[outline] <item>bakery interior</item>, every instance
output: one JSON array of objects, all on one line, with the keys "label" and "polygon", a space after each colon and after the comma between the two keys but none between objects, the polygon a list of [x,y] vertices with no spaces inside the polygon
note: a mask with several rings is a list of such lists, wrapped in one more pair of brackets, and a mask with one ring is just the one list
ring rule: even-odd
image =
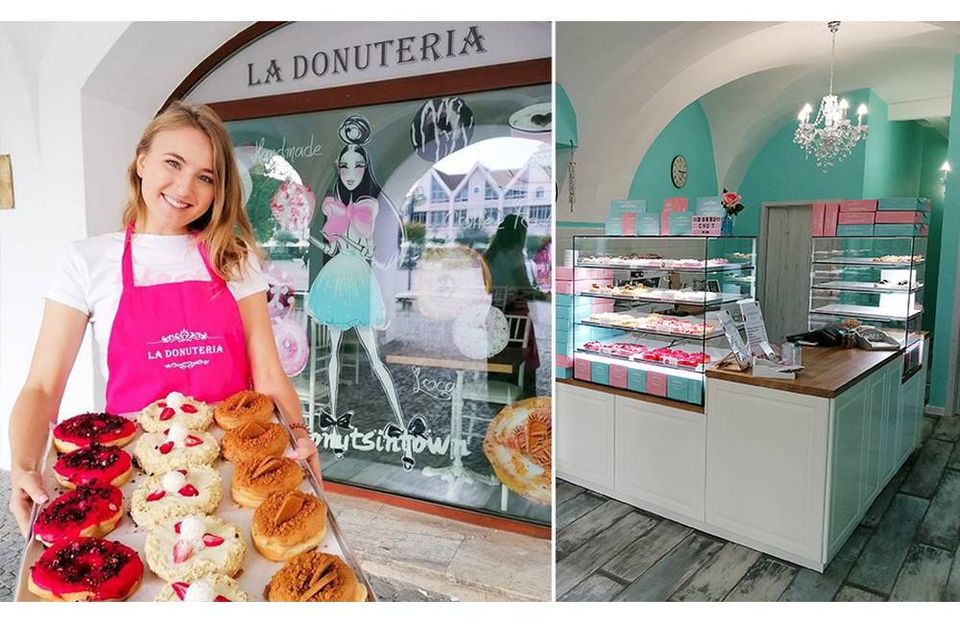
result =
[{"label": "bakery interior", "polygon": [[942,22],[557,23],[557,320],[556,325],[557,601],[874,601],[957,600],[960,595],[960,519],[959,472],[957,250],[960,226],[947,209],[960,199],[951,168],[960,153],[960,129],[949,121],[959,103],[960,25]]},{"label": "bakery interior", "polygon": [[[0,105],[0,136],[10,157],[15,205],[0,212],[0,412],[5,423],[32,353],[45,284],[67,242],[117,229],[129,153],[144,125],[171,99],[210,104],[226,123],[236,149],[249,216],[267,258],[268,302],[281,359],[301,398],[304,420],[319,451],[323,483],[308,478],[299,489],[324,500],[330,513],[322,550],[343,555],[369,600],[550,600],[552,507],[551,428],[552,244],[551,23],[541,22],[336,23],[332,22],[0,23],[0,45],[19,63],[0,64],[0,77],[19,88]],[[308,313],[310,290],[331,258],[323,253],[325,203],[334,191],[345,129],[369,125],[364,147],[380,198],[373,226],[376,249],[371,264],[387,316],[381,327],[333,331]],[[104,383],[95,363],[98,356],[89,337],[84,341],[61,405],[61,419],[103,408]],[[5,515],[0,543],[10,576],[0,588],[4,600],[29,597],[22,568],[39,542],[26,549],[13,521]],[[236,578],[251,601],[265,598],[259,574],[247,571]],[[244,531],[251,515],[230,516],[229,474],[218,512]],[[173,40],[183,43],[174,54],[155,55],[149,46]],[[151,575],[132,600],[153,600]],[[7,484],[9,457],[6,435],[0,454]],[[512,468],[519,455],[530,456],[531,471]],[[296,497],[275,503],[283,508],[307,506]],[[135,469],[129,492],[150,476]],[[259,553],[247,532],[247,563]],[[214,463],[229,472],[230,460]],[[140,88],[146,73],[156,78]]]}]

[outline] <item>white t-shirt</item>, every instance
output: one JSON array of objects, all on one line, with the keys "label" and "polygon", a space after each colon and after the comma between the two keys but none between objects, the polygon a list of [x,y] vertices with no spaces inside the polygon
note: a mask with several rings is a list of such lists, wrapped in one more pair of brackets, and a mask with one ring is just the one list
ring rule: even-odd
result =
[{"label": "white t-shirt", "polygon": [[[124,244],[124,232],[115,232],[72,242],[61,261],[51,288],[45,294],[45,298],[70,306],[88,315],[93,326],[94,338],[100,354],[100,365],[104,379],[108,379],[107,352],[113,321],[117,312],[122,291],[121,263]],[[134,283],[139,286],[145,286],[190,280],[210,281],[209,273],[204,265],[193,235],[160,235],[134,234],[132,241]],[[268,284],[255,257],[251,255],[248,261],[248,269],[243,280],[227,282],[228,289],[237,301],[254,294],[268,290]]]}]

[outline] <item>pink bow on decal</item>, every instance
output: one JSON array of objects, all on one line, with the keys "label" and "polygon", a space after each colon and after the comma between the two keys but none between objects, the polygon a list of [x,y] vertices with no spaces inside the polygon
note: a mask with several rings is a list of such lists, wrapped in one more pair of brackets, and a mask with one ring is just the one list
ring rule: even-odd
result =
[{"label": "pink bow on decal", "polygon": [[352,224],[360,236],[369,237],[373,231],[373,220],[377,205],[376,199],[365,198],[349,204],[345,205],[334,197],[328,197],[323,200],[322,211],[328,217],[322,231],[328,240],[332,240],[345,234]]}]

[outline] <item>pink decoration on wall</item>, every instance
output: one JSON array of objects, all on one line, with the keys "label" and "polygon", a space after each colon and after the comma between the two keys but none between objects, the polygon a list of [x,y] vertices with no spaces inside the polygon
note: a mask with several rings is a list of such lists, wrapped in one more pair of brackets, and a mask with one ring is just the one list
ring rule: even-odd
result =
[{"label": "pink decoration on wall", "polygon": [[273,320],[273,326],[276,344],[282,368],[289,377],[296,376],[304,370],[308,361],[309,353],[309,343],[306,328],[298,324],[295,320],[287,318]]},{"label": "pink decoration on wall", "polygon": [[271,200],[270,207],[274,217],[283,230],[294,233],[305,231],[309,225],[314,213],[316,202],[315,194],[308,186],[290,181],[285,181],[280,184]]}]

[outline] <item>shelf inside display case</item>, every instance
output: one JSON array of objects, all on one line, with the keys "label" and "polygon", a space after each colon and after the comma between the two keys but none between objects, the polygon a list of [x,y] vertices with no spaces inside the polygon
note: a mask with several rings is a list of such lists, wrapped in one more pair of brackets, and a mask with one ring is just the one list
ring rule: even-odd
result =
[{"label": "shelf inside display case", "polygon": [[717,310],[726,309],[739,316],[738,302],[755,298],[755,239],[747,237],[665,237],[575,236],[571,309],[565,313],[570,325],[569,355],[573,358],[575,378],[620,389],[702,406],[705,369],[724,357],[729,350]]},{"label": "shelf inside display case", "polygon": [[821,259],[812,261],[814,265],[854,266],[884,268],[892,268],[909,269],[924,265],[925,261],[921,259],[914,262],[890,262],[866,258],[840,258],[836,259]]},{"label": "shelf inside display case", "polygon": [[656,270],[678,272],[708,273],[746,271],[754,269],[753,264],[746,264],[728,263],[704,266],[703,261],[677,261],[673,264],[658,258],[649,260],[642,260],[614,262],[598,262],[582,261],[577,264],[575,268],[604,269],[635,270],[656,271]]},{"label": "shelf inside display case", "polygon": [[671,304],[700,308],[720,306],[729,303],[734,303],[742,299],[742,296],[738,295],[700,291],[678,291],[654,289],[649,289],[641,295],[616,294],[603,292],[584,291],[578,292],[578,296],[634,303]]},{"label": "shelf inside display case", "polygon": [[819,290],[830,290],[856,292],[885,293],[890,294],[910,292],[914,293],[923,289],[924,285],[920,282],[912,285],[906,284],[899,286],[895,284],[891,284],[844,281],[838,280],[815,284],[813,288]]},{"label": "shelf inside display case", "polygon": [[922,309],[915,309],[913,312],[906,315],[892,311],[886,313],[880,312],[881,308],[857,305],[832,304],[808,310],[810,314],[833,316],[838,316],[871,320],[892,321],[909,320],[922,315]]},{"label": "shelf inside display case", "polygon": [[672,338],[698,340],[711,340],[725,336],[722,329],[713,329],[710,331],[695,333],[672,332],[670,331],[609,323],[604,323],[586,320],[577,321],[578,325],[607,329],[626,331],[636,333],[660,336]]},{"label": "shelf inside display case", "polygon": [[813,330],[848,319],[854,319],[884,332],[902,346],[908,348],[919,340],[923,309],[922,305],[925,276],[926,237],[814,237],[811,258],[809,301],[809,329]]}]

